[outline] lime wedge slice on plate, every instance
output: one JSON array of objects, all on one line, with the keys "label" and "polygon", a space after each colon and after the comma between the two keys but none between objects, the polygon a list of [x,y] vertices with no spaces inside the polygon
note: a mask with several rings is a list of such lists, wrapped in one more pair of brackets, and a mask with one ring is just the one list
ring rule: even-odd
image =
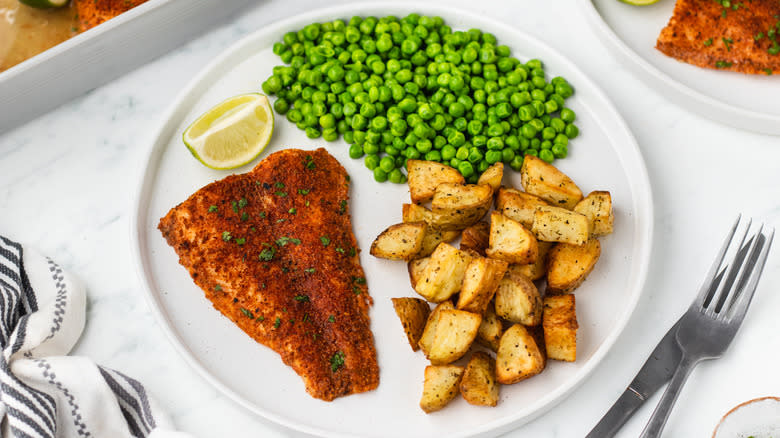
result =
[{"label": "lime wedge slice on plate", "polygon": [[183,141],[193,155],[203,164],[213,169],[233,169],[244,165],[254,160],[267,146],[272,135],[274,124],[274,115],[267,97],[257,93],[249,93],[230,98],[215,106],[195,120],[183,133]]},{"label": "lime wedge slice on plate", "polygon": [[68,2],[68,0],[19,0],[20,3],[36,8],[45,9],[52,8],[56,8],[65,6]]},{"label": "lime wedge slice on plate", "polygon": [[658,2],[660,0],[620,0],[621,2],[632,5],[639,6],[644,6],[653,4]]}]

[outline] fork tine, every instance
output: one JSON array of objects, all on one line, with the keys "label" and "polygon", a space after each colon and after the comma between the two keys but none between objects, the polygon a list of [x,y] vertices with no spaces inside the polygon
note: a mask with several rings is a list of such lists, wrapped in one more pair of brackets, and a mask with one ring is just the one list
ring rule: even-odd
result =
[{"label": "fork tine", "polygon": [[[715,309],[717,306],[712,304],[719,302],[723,294],[728,294],[730,288],[733,281],[742,266],[742,263],[737,263],[737,260],[733,260],[730,264],[728,271],[726,275],[727,282],[717,290],[706,307],[703,302],[701,308],[706,310],[706,314],[711,317],[714,315]],[[742,248],[744,244],[752,223],[752,219],[749,219],[744,231],[739,239],[739,242],[737,246],[738,250]],[[733,240],[733,239],[728,242],[727,250]],[[725,256],[725,253],[720,257],[722,263],[723,256]],[[735,258],[740,254],[736,253]]]},{"label": "fork tine", "polygon": [[728,249],[741,219],[741,214],[739,214],[725,240],[719,252],[714,261],[703,282],[697,297],[691,305],[691,308],[700,309],[710,293],[712,282],[719,270],[725,255]]},{"label": "fork tine", "polygon": [[[746,257],[751,254],[751,258],[748,262],[751,267],[755,262],[755,258],[752,254],[756,251],[750,252],[755,238],[760,235],[760,228],[758,233],[750,238],[747,242],[742,245],[736,255],[733,261],[731,261],[730,266],[741,267],[745,262]],[[714,312],[720,312],[724,305],[727,301],[729,294],[736,279],[739,272],[739,269],[730,269],[730,275],[723,287],[724,292],[720,297],[714,308]],[[744,275],[740,277],[741,284],[740,282],[734,290],[741,290],[743,286],[745,276]],[[709,304],[705,302],[705,307],[709,307]]]},{"label": "fork tine", "polygon": [[[718,304],[707,310],[707,314],[711,317],[715,317],[716,312],[718,318],[725,318],[728,312],[722,312],[722,305],[728,301],[733,301],[740,293],[745,282],[754,268],[756,259],[763,246],[763,224],[761,224],[757,232],[743,247],[750,251],[746,251],[749,255],[746,262],[744,256],[738,263],[736,259],[733,266],[734,270],[733,274],[730,278],[731,281],[723,287]],[[739,277],[735,287],[734,284],[738,273]]]},{"label": "fork tine", "polygon": [[739,326],[744,318],[750,305],[767,260],[769,251],[772,244],[775,231],[773,227],[767,237],[757,261],[752,270],[749,281],[743,293],[737,299],[729,309],[731,316],[731,322]]}]

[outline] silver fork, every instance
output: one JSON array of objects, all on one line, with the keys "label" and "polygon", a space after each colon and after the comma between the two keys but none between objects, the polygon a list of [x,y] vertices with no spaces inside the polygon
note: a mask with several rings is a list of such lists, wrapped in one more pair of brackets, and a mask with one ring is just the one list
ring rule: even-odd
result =
[{"label": "silver fork", "polygon": [[753,221],[749,220],[746,228],[739,241],[737,248],[750,249],[736,251],[734,259],[727,263],[727,272],[724,277],[716,276],[721,269],[726,254],[734,239],[741,218],[741,214],[735,222],[706,277],[696,298],[680,321],[676,336],[676,340],[682,352],[682,358],[668,386],[640,438],[651,438],[660,437],[669,415],[685,382],[693,369],[700,361],[720,358],[731,343],[743,321],[762,273],[774,235],[774,229],[770,228],[765,237],[763,224],[745,243]]}]

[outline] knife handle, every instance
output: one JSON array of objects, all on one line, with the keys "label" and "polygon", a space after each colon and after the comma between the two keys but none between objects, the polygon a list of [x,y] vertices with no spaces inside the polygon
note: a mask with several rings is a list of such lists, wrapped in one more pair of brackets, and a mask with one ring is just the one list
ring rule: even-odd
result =
[{"label": "knife handle", "polygon": [[614,437],[631,416],[642,404],[646,400],[629,386],[594,428],[589,433],[585,438],[609,438]]}]

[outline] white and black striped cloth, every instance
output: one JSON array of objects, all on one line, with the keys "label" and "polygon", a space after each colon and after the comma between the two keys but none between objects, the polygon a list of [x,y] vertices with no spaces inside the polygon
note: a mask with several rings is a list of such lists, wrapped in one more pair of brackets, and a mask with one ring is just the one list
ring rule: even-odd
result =
[{"label": "white and black striped cloth", "polygon": [[67,356],[83,331],[86,311],[86,293],[82,284],[52,261],[0,235],[0,348],[0,416],[2,437],[45,438],[109,437],[114,438],[183,438],[189,435],[171,431],[168,419],[161,413],[139,382],[117,371],[100,366],[85,357]]}]

